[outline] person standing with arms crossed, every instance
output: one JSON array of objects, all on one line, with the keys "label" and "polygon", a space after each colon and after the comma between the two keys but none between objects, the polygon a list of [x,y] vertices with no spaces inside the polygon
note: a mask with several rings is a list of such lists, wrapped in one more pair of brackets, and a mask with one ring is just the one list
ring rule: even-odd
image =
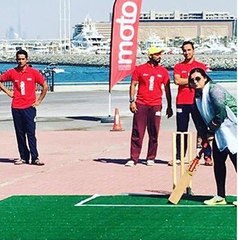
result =
[{"label": "person standing with arms crossed", "polygon": [[[194,44],[190,41],[185,41],[182,45],[183,57],[184,55],[184,61],[176,64],[174,67],[174,81],[177,86],[178,84],[178,93],[176,99],[176,118],[177,132],[187,132],[189,123],[190,113],[192,118],[199,136],[202,138],[202,145],[207,144],[204,154],[205,165],[212,166],[211,149],[210,145],[207,141],[206,136],[203,134],[206,132],[206,128],[205,124],[203,120],[198,112],[196,105],[194,103],[194,93],[195,93],[194,89],[190,89],[188,85],[188,77],[191,70],[198,67],[203,69],[206,71],[208,68],[204,63],[196,61],[194,54]],[[179,165],[180,161],[181,150],[180,147],[180,142],[181,140],[179,134],[176,137],[176,161]],[[186,153],[187,147],[187,138],[185,138],[184,154]],[[167,165],[171,166],[173,165],[173,161],[169,161]]]},{"label": "person standing with arms crossed", "polygon": [[[24,50],[19,50],[16,54],[16,59],[18,66],[14,68],[8,70],[1,75],[0,81],[2,82],[11,81],[13,84],[13,93],[9,91],[5,88],[1,88],[7,95],[13,97],[12,104],[12,113],[14,125],[20,157],[16,162],[15,160],[15,165],[18,165],[26,163],[29,164],[31,159],[31,164],[41,166],[45,164],[39,160],[39,155],[37,149],[37,140],[35,135],[36,125],[35,121],[36,115],[36,107],[40,105],[46,94],[48,89],[48,85],[46,81],[39,71],[33,68],[28,65],[28,53]],[[42,89],[40,94],[36,99],[36,84],[42,85]],[[27,147],[26,137],[28,141],[28,145]]]},{"label": "person standing with arms crossed", "polygon": [[[223,205],[227,204],[225,197],[226,195],[225,187],[226,179],[226,160],[228,155],[237,172],[237,152],[238,148],[237,129],[237,101],[228,91],[218,84],[213,83],[210,78],[202,68],[195,68],[190,72],[189,79],[189,87],[195,89],[195,101],[199,111],[207,126],[207,138],[214,141],[212,143],[213,150],[214,168],[214,172],[217,189],[217,195],[210,199],[204,201],[204,204],[209,205]],[[237,205],[237,200],[232,204]]]},{"label": "person standing with arms crossed", "polygon": [[138,162],[142,147],[142,144],[146,128],[148,132],[149,137],[148,150],[146,159],[148,167],[154,165],[158,146],[158,137],[160,125],[162,105],[162,85],[164,85],[165,95],[166,93],[167,105],[166,114],[169,119],[173,114],[171,103],[171,97],[169,73],[166,68],[165,68],[160,65],[162,49],[157,47],[152,47],[148,49],[149,62],[137,66],[132,76],[129,93],[130,111],[134,114],[133,119],[132,132],[131,137],[130,160],[124,165],[130,167],[135,166]]}]

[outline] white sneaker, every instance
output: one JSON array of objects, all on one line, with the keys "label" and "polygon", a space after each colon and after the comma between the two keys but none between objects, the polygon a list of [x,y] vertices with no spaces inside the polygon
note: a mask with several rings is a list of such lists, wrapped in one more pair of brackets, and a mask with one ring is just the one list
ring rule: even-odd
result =
[{"label": "white sneaker", "polygon": [[209,205],[226,205],[227,203],[225,199],[225,198],[219,196],[215,196],[211,199],[207,200],[204,201],[204,204]]},{"label": "white sneaker", "polygon": [[176,164],[179,164],[177,165],[181,164],[181,160],[179,159],[177,159],[176,162]]},{"label": "white sneaker", "polygon": [[22,159],[18,159],[13,163],[16,165],[21,165],[26,163],[26,161]]},{"label": "white sneaker", "polygon": [[153,160],[147,160],[147,166],[154,166],[155,165],[155,161]]},{"label": "white sneaker", "polygon": [[124,164],[126,165],[124,166],[131,167],[135,166],[135,164],[133,160],[130,160],[126,162],[128,163]]},{"label": "white sneaker", "polygon": [[[168,166],[173,166],[173,160],[172,160],[168,162]],[[176,159],[176,163],[178,166],[181,162],[180,159]]]},{"label": "white sneaker", "polygon": [[233,205],[237,206],[237,201],[233,201]]}]

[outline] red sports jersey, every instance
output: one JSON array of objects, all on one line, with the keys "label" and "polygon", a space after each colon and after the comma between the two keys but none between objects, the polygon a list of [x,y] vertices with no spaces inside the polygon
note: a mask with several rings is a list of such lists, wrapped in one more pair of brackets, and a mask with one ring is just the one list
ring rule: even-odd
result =
[{"label": "red sports jersey", "polygon": [[141,65],[137,66],[133,74],[132,75],[132,81],[137,81],[139,82],[136,102],[143,105],[148,105],[153,106],[162,104],[162,84],[166,85],[169,80],[169,74],[166,68],[163,67],[158,65],[159,66],[153,66],[152,64],[146,63]]},{"label": "red sports jersey", "polygon": [[[201,68],[206,71],[208,68],[205,64],[194,60],[192,63],[186,63],[182,62],[175,65],[174,70],[174,75],[177,74],[179,74],[181,78],[188,78],[189,76],[190,71],[195,68]],[[176,100],[176,104],[193,104],[195,91],[194,89],[189,89],[188,85],[180,85],[178,88],[178,92]]]},{"label": "red sports jersey", "polygon": [[22,109],[30,107],[34,102],[36,99],[36,83],[43,85],[41,84],[43,84],[45,80],[41,73],[37,70],[31,67],[26,67],[25,71],[20,71],[19,68],[15,67],[17,68],[10,69],[1,75],[1,81],[11,81],[13,84],[13,88],[14,94],[12,102],[12,108]]}]

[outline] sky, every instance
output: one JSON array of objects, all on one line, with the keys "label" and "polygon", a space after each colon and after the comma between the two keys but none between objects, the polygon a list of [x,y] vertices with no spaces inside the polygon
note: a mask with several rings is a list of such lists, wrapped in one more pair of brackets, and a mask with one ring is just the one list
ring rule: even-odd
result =
[{"label": "sky", "polygon": [[[28,39],[58,39],[60,35],[60,21],[62,26],[64,23],[63,17],[60,18],[60,13],[59,6],[60,0],[1,0],[0,9],[0,40],[5,37],[7,32],[11,29],[18,33],[20,32],[22,37]],[[153,0],[142,0],[142,7],[141,11],[145,12],[146,11],[154,10],[159,12],[172,11],[176,10],[184,12],[208,11],[215,12],[228,12],[237,17],[237,5],[236,0],[169,0],[165,1]],[[73,28],[76,24],[80,23],[88,16],[94,21],[108,21],[110,13],[112,10],[114,0],[70,0],[70,27],[71,35],[72,37]]]}]

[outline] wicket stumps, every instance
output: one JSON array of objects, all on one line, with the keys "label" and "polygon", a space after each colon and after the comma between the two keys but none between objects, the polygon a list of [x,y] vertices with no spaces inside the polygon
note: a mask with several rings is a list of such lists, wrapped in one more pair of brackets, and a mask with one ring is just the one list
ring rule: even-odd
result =
[{"label": "wicket stumps", "polygon": [[[180,177],[184,174],[185,170],[185,163],[187,164],[191,162],[193,158],[192,153],[193,153],[192,148],[192,133],[190,132],[173,132],[172,139],[172,153],[173,155],[172,160],[173,164],[172,168],[173,178],[173,189],[177,185],[178,177]],[[177,150],[177,135],[180,139],[180,164],[177,164],[177,160],[176,156]],[[191,187],[191,181],[190,183],[186,190],[186,193],[190,195],[192,194]],[[187,141],[187,150],[185,154],[185,151],[185,141]],[[179,171],[180,173],[180,174],[178,173]]]}]

